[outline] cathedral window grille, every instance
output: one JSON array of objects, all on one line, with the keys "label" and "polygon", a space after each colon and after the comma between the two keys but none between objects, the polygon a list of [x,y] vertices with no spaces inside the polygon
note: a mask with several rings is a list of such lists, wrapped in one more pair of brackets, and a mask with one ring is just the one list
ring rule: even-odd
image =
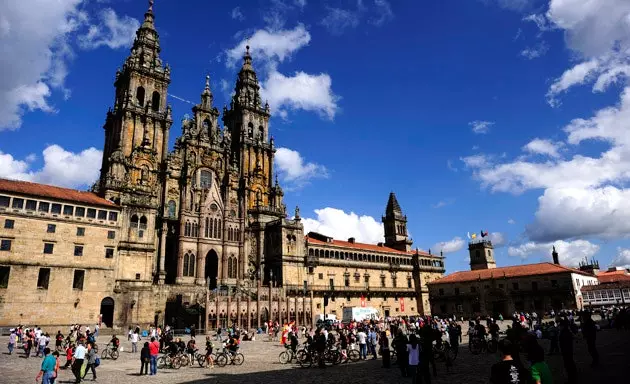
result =
[{"label": "cathedral window grille", "polygon": [[183,276],[190,277],[194,277],[195,275],[195,255],[189,251],[184,255],[183,266]]},{"label": "cathedral window grille", "polygon": [[168,217],[172,218],[176,217],[176,204],[174,200],[170,200],[168,203],[167,209],[167,213]]},{"label": "cathedral window grille", "polygon": [[206,170],[201,170],[200,173],[199,187],[203,189],[207,189],[210,188],[211,184],[211,174],[210,172]]},{"label": "cathedral window grille", "polygon": [[132,215],[131,219],[130,220],[130,228],[133,229],[138,229],[139,219],[137,215]]},{"label": "cathedral window grille", "polygon": [[144,216],[143,215],[140,219],[139,224],[139,229],[142,230],[146,230],[147,228],[147,218]]},{"label": "cathedral window grille", "polygon": [[156,91],[155,90],[152,94],[152,101],[151,106],[152,110],[157,112],[158,111],[160,110],[160,93]]},{"label": "cathedral window grille", "polygon": [[141,86],[139,86],[136,91],[136,101],[138,105],[143,106],[144,106],[145,94],[145,89]]}]

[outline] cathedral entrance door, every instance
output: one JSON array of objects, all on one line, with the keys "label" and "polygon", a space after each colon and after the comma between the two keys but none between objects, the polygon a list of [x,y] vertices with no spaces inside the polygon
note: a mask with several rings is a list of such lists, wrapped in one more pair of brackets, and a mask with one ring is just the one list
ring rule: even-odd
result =
[{"label": "cathedral entrance door", "polygon": [[213,289],[217,288],[218,268],[218,255],[214,250],[210,250],[206,255],[205,266],[205,275],[206,281],[209,281],[209,289]]},{"label": "cathedral entrance door", "polygon": [[100,314],[102,317],[102,322],[109,328],[113,328],[114,306],[114,300],[110,297],[106,297],[101,301]]}]

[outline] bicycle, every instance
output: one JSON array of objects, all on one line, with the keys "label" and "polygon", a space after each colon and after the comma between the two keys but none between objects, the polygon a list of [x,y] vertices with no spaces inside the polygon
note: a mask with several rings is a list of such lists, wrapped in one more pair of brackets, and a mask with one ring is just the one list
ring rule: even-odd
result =
[{"label": "bicycle", "polygon": [[209,355],[202,354],[198,354],[196,355],[196,359],[200,367],[204,367],[209,365],[209,361],[210,361],[209,357],[212,358],[213,362],[216,363],[217,355],[214,351],[213,353],[208,356]]},{"label": "bicycle", "polygon": [[279,362],[282,364],[287,364],[291,362],[295,359],[297,358],[297,351],[295,352],[287,345],[285,345],[286,350],[281,352],[279,355]]},{"label": "bicycle", "polygon": [[181,360],[180,360],[179,356],[171,356],[167,354],[166,354],[159,357],[157,363],[158,368],[161,369],[168,368],[177,369],[181,368],[182,364]]},{"label": "bicycle", "polygon": [[348,361],[355,362],[359,361],[360,359],[360,354],[358,349],[356,349],[354,344],[351,344],[349,349],[347,351],[347,357]]},{"label": "bicycle", "polygon": [[119,352],[117,348],[114,348],[111,344],[107,344],[105,349],[103,350],[101,354],[101,358],[104,359],[111,358],[112,360],[116,360],[119,356]]},{"label": "bicycle", "polygon": [[480,338],[476,337],[471,339],[469,343],[469,349],[472,354],[477,355],[485,351],[489,353],[496,353],[498,346],[498,342],[494,339],[488,340],[484,337]]},{"label": "bicycle", "polygon": [[216,364],[220,367],[225,367],[228,363],[239,366],[243,364],[244,360],[244,355],[239,352],[232,352],[225,349],[220,353],[218,354],[216,360]]}]

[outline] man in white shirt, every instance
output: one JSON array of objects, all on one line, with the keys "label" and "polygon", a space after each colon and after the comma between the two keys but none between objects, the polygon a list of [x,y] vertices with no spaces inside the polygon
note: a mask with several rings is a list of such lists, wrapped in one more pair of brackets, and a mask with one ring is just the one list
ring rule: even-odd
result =
[{"label": "man in white shirt", "polygon": [[81,381],[81,370],[87,351],[85,347],[82,342],[79,342],[75,349],[72,362],[72,371],[75,376],[77,384]]},{"label": "man in white shirt", "polygon": [[367,336],[365,332],[364,332],[362,328],[357,334],[357,339],[359,346],[360,359],[366,360],[367,354]]},{"label": "man in white shirt", "polygon": [[138,333],[134,332],[131,335],[130,339],[132,344],[132,353],[136,353],[137,351],[137,344],[140,338]]}]

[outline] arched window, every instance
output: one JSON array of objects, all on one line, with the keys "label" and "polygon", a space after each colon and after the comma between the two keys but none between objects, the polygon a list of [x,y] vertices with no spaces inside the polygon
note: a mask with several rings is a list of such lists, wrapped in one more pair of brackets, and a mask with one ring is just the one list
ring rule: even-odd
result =
[{"label": "arched window", "polygon": [[218,219],[217,228],[218,226],[218,233],[217,238],[221,239],[222,238],[221,225],[221,221],[222,220]]},{"label": "arched window", "polygon": [[139,86],[136,91],[136,101],[138,105],[143,106],[144,106],[145,94],[145,89],[141,86]]},{"label": "arched window", "polygon": [[199,185],[200,188],[206,189],[210,188],[212,179],[211,174],[209,171],[205,170],[201,170],[200,172]]},{"label": "arched window", "polygon": [[214,219],[211,218],[206,220],[210,221],[209,222],[208,235],[205,237],[211,238],[213,237]]},{"label": "arched window", "polygon": [[264,138],[264,129],[262,125],[260,126],[259,127],[259,136],[261,140]]},{"label": "arched window", "polygon": [[131,218],[130,221],[130,228],[133,229],[138,229],[138,226],[139,220],[138,216],[134,214]]},{"label": "arched window", "polygon": [[209,222],[209,218],[206,217],[205,220],[204,233],[204,237],[208,238]]},{"label": "arched window", "polygon": [[192,236],[194,237],[198,237],[198,225],[195,221],[195,223],[192,223]]},{"label": "arched window", "polygon": [[210,137],[212,136],[212,126],[209,119],[205,119],[202,124],[202,126],[207,135]]},{"label": "arched window", "polygon": [[253,138],[254,131],[254,127],[252,123],[248,123],[248,136],[249,138]]},{"label": "arched window", "polygon": [[315,256],[318,257],[320,256],[319,249],[315,249]]},{"label": "arched window", "polygon": [[170,200],[167,205],[167,213],[168,217],[172,218],[176,217],[176,203],[174,200]]},{"label": "arched window", "polygon": [[309,249],[309,256],[314,256],[314,253],[313,249]]},{"label": "arched window", "polygon": [[195,277],[195,255],[189,251],[184,255],[183,276],[191,277]]},{"label": "arched window", "polygon": [[151,106],[152,110],[157,112],[158,111],[160,110],[160,102],[161,98],[160,97],[160,93],[156,91],[155,90],[152,94],[152,102]]},{"label": "arched window", "polygon": [[185,228],[184,235],[187,236],[191,236],[191,224],[188,220],[185,224]]},{"label": "arched window", "polygon": [[236,278],[237,276],[237,259],[232,254],[232,256],[228,258],[228,278]]},{"label": "arched window", "polygon": [[139,229],[142,230],[146,230],[147,228],[147,218],[144,216],[143,215],[140,219],[139,224]]}]

